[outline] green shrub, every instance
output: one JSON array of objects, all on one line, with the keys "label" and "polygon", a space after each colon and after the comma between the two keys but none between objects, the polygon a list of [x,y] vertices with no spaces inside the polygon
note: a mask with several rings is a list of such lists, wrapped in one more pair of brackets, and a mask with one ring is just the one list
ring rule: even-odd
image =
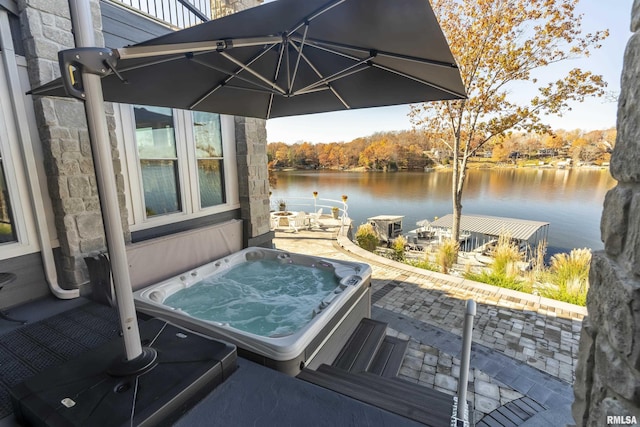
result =
[{"label": "green shrub", "polygon": [[514,290],[529,293],[531,292],[531,285],[525,281],[519,280],[514,277],[501,274],[497,274],[493,272],[485,272],[479,273],[465,273],[464,277],[467,279],[491,285]]},{"label": "green shrub", "polygon": [[519,274],[518,263],[524,258],[516,244],[512,242],[511,237],[507,234],[501,234],[498,239],[498,242],[493,254],[493,262],[491,266],[492,273],[497,276],[501,276],[513,278]]},{"label": "green shrub", "polygon": [[537,245],[535,254],[535,258],[531,260],[531,267],[526,274],[526,278],[529,282],[534,283],[542,280],[546,277],[547,273],[547,269],[545,263],[545,257],[547,248],[547,244],[546,240],[540,240]]},{"label": "green shrub", "polygon": [[551,264],[549,270],[549,277],[548,281],[554,285],[544,287],[540,290],[540,294],[546,297],[579,305],[586,306],[586,297],[589,286],[588,277],[591,258],[591,249],[583,248],[585,249],[573,249],[569,254],[563,253],[554,255],[551,259]]},{"label": "green shrub", "polygon": [[409,260],[405,261],[405,263],[414,267],[436,272],[440,270],[439,269],[438,266],[431,262],[425,256],[425,259],[421,260]]},{"label": "green shrub", "polygon": [[446,239],[448,240],[444,240],[438,249],[436,255],[436,261],[440,268],[443,273],[447,274],[450,268],[455,264],[457,260],[459,247],[458,243],[450,239]]},{"label": "green shrub", "polygon": [[407,244],[407,240],[402,236],[398,236],[393,242],[391,246],[392,251],[392,259],[399,261],[405,261],[405,245]]},{"label": "green shrub", "polygon": [[363,224],[359,226],[355,235],[355,239],[359,246],[368,251],[372,252],[376,249],[380,242],[378,237],[372,225],[370,224]]}]

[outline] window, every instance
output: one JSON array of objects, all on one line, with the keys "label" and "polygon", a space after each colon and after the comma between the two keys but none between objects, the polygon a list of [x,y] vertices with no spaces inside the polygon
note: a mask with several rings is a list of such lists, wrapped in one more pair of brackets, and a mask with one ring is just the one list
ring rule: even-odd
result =
[{"label": "window", "polygon": [[235,145],[233,117],[203,112],[192,112],[161,107],[120,105],[116,110],[122,123],[121,134],[118,138],[126,165],[122,172],[128,189],[127,200],[130,228],[135,231],[239,208],[235,159]]},{"label": "window", "polygon": [[[0,112],[0,259],[4,260],[36,252],[40,250],[36,225],[36,219],[33,214],[32,203],[42,208],[38,215],[48,215],[51,211],[47,203],[37,204],[42,199],[37,175],[44,172],[33,147],[39,144],[32,103],[25,93],[28,88],[27,60],[20,55],[21,49],[12,43],[17,39],[10,37],[0,37]],[[4,30],[11,30],[12,35],[17,36],[19,32],[18,20],[0,6],[0,27]]]},{"label": "window", "polygon": [[220,120],[220,116],[217,114],[198,112],[194,112],[193,130],[194,134],[200,199],[200,207],[205,208],[225,203],[224,182],[224,172],[222,138]]},{"label": "window", "polygon": [[178,174],[178,163],[172,110],[168,108],[135,106],[134,110],[136,129],[136,142],[140,167],[144,197],[145,215],[149,217],[182,211]]},{"label": "window", "polygon": [[7,184],[5,177],[4,160],[0,155],[0,244],[12,242],[16,242],[17,238],[13,216]]}]

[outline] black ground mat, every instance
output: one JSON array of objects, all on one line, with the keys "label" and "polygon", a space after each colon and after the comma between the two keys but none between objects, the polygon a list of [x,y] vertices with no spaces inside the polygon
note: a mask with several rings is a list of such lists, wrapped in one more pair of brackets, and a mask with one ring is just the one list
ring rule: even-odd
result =
[{"label": "black ground mat", "polygon": [[0,335],[0,420],[13,412],[8,389],[46,369],[63,363],[118,336],[120,328],[117,311],[109,307],[89,302],[87,304],[49,318]]}]

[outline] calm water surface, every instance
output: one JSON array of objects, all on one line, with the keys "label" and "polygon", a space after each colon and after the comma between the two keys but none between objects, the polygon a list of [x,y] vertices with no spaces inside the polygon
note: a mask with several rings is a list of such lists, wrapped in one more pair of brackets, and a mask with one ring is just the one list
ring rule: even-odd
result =
[{"label": "calm water surface", "polygon": [[[489,170],[470,170],[463,198],[463,214],[490,215],[549,222],[549,255],[559,252],[567,252],[574,248],[587,247],[596,250],[604,248],[600,238],[600,221],[605,193],[616,184],[607,170],[567,169],[563,170],[545,169],[493,169]],[[297,171],[299,172],[276,172],[277,184],[271,197],[272,203],[280,199],[299,197],[308,198],[307,203],[312,203],[312,192],[318,190],[320,198],[340,200],[342,194],[348,195],[349,214],[355,226],[364,223],[368,217],[384,214],[405,216],[403,224],[405,232],[415,228],[415,221],[443,216],[452,212],[451,183],[452,171],[381,173]]]}]

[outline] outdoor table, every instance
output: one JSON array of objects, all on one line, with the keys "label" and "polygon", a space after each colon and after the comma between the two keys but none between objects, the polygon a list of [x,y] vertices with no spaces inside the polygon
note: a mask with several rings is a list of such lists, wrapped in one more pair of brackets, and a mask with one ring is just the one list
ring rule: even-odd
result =
[{"label": "outdoor table", "polygon": [[[289,221],[294,219],[298,212],[294,211],[278,211],[276,212],[272,212],[271,215],[272,220],[272,224],[274,224],[274,228],[287,227],[289,226]],[[286,223],[281,222],[284,219],[286,219]]]}]

